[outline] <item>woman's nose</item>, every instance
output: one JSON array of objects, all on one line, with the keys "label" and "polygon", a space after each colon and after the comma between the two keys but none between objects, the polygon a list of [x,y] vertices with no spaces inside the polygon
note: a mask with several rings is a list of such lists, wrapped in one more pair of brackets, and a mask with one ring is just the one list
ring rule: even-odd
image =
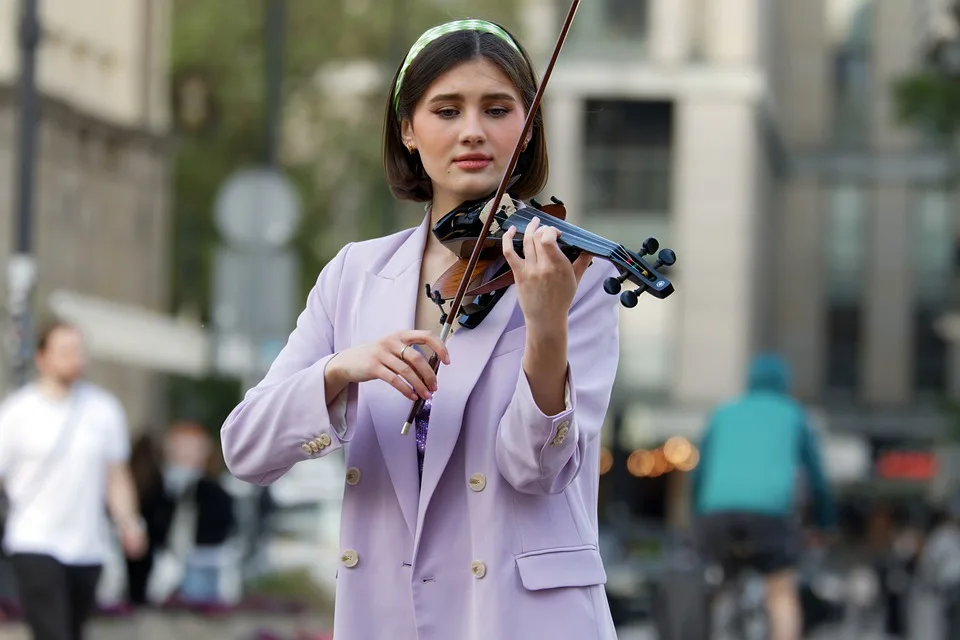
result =
[{"label": "woman's nose", "polygon": [[468,144],[476,144],[484,141],[486,136],[482,120],[479,113],[470,109],[462,120],[463,126],[460,136],[462,142]]}]

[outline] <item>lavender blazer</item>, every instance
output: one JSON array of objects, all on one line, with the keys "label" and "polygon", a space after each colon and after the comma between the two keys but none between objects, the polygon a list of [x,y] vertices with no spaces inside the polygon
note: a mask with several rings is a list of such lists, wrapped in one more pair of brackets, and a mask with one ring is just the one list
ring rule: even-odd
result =
[{"label": "lavender blazer", "polygon": [[452,364],[440,367],[420,485],[414,433],[399,435],[412,403],[381,380],[350,386],[328,407],[324,400],[324,368],[335,352],[414,325],[421,258],[430,219],[415,229],[347,246],[323,269],[289,340],[263,380],[247,394],[222,425],[222,445],[227,467],[240,479],[263,486],[277,480],[296,463],[312,463],[343,447],[347,469],[341,523],[341,552],[334,627],[336,640],[528,640],[536,638],[589,640],[617,638],[603,587],[607,577],[598,551],[597,506],[600,435],[618,364],[618,299],[602,291],[602,280],[614,272],[607,261],[596,261],[584,275],[569,316],[567,411],[548,417],[537,408],[521,366],[526,327],[512,287],[478,328],[453,333],[448,342]]}]

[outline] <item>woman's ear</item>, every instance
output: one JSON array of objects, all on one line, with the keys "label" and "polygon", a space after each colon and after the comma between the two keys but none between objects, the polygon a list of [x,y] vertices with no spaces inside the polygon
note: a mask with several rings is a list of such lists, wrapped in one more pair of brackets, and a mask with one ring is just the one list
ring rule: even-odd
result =
[{"label": "woman's ear", "polygon": [[401,138],[404,145],[410,150],[415,147],[412,124],[410,120],[405,118],[400,123]]}]

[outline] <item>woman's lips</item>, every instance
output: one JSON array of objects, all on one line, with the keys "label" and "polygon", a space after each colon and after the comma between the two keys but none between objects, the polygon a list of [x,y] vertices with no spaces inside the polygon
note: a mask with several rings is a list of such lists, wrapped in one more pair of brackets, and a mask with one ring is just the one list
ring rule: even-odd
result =
[{"label": "woman's lips", "polygon": [[454,163],[460,168],[464,170],[478,170],[486,167],[493,161],[490,156],[480,153],[464,153],[454,158]]},{"label": "woman's lips", "polygon": [[469,159],[467,160],[456,160],[455,163],[459,168],[466,170],[478,170],[487,167],[492,161],[488,159]]}]

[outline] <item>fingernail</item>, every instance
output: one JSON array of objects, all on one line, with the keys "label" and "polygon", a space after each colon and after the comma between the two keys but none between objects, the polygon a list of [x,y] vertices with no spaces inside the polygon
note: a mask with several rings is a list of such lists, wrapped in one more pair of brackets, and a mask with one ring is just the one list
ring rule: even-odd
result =
[{"label": "fingernail", "polygon": [[516,231],[516,227],[513,225],[511,225],[508,230],[510,232],[514,232]]}]

